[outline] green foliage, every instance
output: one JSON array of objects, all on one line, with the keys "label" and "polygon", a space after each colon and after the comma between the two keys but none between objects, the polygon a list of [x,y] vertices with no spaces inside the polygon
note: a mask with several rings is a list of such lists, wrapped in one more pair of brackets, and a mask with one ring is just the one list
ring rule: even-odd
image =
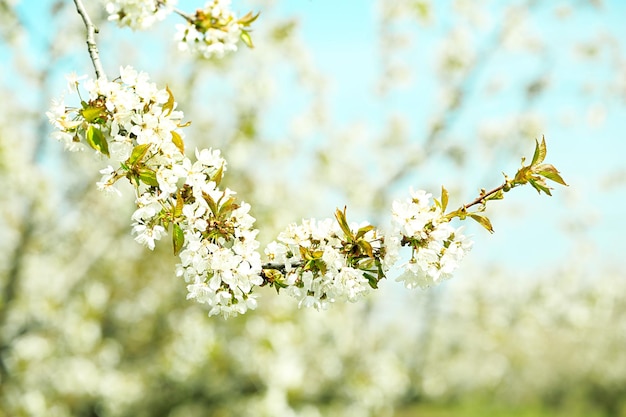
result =
[{"label": "green foliage", "polygon": [[109,156],[108,143],[105,137],[100,129],[92,124],[91,123],[87,129],[85,137],[87,144],[95,150],[103,154],[104,155]]},{"label": "green foliage", "polygon": [[[543,163],[547,154],[547,148],[544,136],[540,142],[536,139],[536,145],[531,163],[524,166],[525,158],[522,156],[522,166],[511,180],[505,173],[505,180],[503,184],[488,192],[484,189],[480,190],[479,196],[474,201],[446,214],[447,219],[459,218],[460,220],[464,220],[468,217],[474,220],[492,234],[495,231],[487,215],[481,214],[486,208],[487,201],[499,200],[503,199],[505,193],[518,186],[528,184],[528,183],[540,193],[543,192],[551,197],[551,188],[547,186],[545,179],[551,180],[561,185],[567,186],[557,169],[552,165]],[[448,197],[447,191],[442,187],[441,204],[437,200],[437,205],[441,207],[444,212],[447,205]],[[474,211],[468,211],[469,208],[476,205],[479,207]]]},{"label": "green foliage", "polygon": [[522,158],[522,166],[515,176],[513,180],[510,180],[509,189],[518,185],[522,185],[529,183],[537,190],[539,194],[544,193],[551,196],[550,187],[546,184],[545,179],[548,179],[562,185],[567,186],[567,185],[560,175],[559,171],[553,166],[549,164],[542,164],[547,154],[545,139],[543,137],[541,142],[536,141],[536,146],[532,161],[528,166],[524,166],[525,158]]}]

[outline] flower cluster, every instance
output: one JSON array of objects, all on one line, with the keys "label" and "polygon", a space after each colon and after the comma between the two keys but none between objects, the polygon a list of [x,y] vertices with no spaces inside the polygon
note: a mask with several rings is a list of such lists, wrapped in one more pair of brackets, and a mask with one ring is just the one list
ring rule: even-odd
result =
[{"label": "flower cluster", "polygon": [[279,265],[279,268],[265,272],[268,282],[278,290],[283,289],[291,296],[299,300],[299,306],[312,307],[319,309],[326,309],[329,303],[337,301],[356,301],[377,286],[378,281],[384,277],[383,259],[385,252],[383,238],[374,227],[366,223],[348,225],[345,219],[345,212],[336,211],[337,222],[330,219],[319,221],[312,219],[303,221],[300,225],[292,224],[279,234],[277,240],[268,245],[265,252],[269,259]]},{"label": "flower cluster", "polygon": [[174,227],[175,232],[182,233],[184,244],[180,253],[181,262],[177,267],[177,275],[182,276],[187,283],[188,298],[210,306],[210,315],[236,316],[256,307],[256,295],[252,294],[254,286],[263,284],[261,276],[261,258],[258,250],[259,244],[256,238],[258,231],[252,228],[255,220],[249,213],[250,205],[244,202],[236,205],[231,189],[220,190],[209,174],[199,174],[206,168],[215,168],[215,165],[207,165],[200,159],[193,165],[199,165],[201,169],[192,169],[192,174],[188,176],[182,191],[189,194],[178,213],[180,221]]},{"label": "flower cluster", "polygon": [[412,253],[410,260],[403,265],[404,271],[396,280],[404,283],[407,288],[426,287],[433,285],[442,279],[449,278],[467,252],[471,249],[472,241],[462,234],[463,227],[456,229],[450,224],[450,218],[443,213],[444,207],[439,201],[435,200],[434,205],[431,199],[432,195],[422,190],[415,191],[411,189],[411,198],[404,201],[394,201],[392,208],[392,234],[400,238],[394,241],[401,245],[411,247]]},{"label": "flower cluster", "polygon": [[[109,166],[100,172],[104,175],[98,187],[108,191],[119,178],[126,177],[134,181],[137,186],[141,182],[150,186],[159,186],[157,175],[160,168],[168,161],[181,161],[184,157],[183,133],[177,130],[181,125],[183,113],[175,110],[176,104],[169,89],[158,89],[155,84],[151,83],[147,74],[138,72],[130,67],[120,68],[120,77],[111,82],[103,78],[86,80],[83,86],[89,95],[81,100],[81,107],[67,107],[63,100],[54,102],[52,109],[47,114],[50,121],[58,130],[52,134],[57,139],[65,143],[66,147],[72,150],[81,150],[85,144],[122,165],[116,170]],[[82,77],[68,77],[70,92],[78,92],[78,85]]]},{"label": "flower cluster", "polygon": [[207,58],[216,57],[221,58],[228,52],[237,51],[239,39],[243,41],[247,46],[252,47],[252,40],[246,28],[259,16],[250,13],[239,19],[230,9],[230,0],[210,0],[203,9],[198,9],[193,17],[188,17],[187,24],[177,26],[177,32],[175,36],[181,51],[189,51],[194,54]]},{"label": "flower cluster", "polygon": [[[237,315],[257,306],[252,294],[252,286],[262,284],[260,256],[256,239],[257,230],[251,229],[255,219],[249,215],[250,206],[246,203],[236,204],[233,190],[219,188],[227,164],[217,150],[195,150],[196,162],[184,156],[183,136],[180,130],[183,113],[175,110],[176,103],[169,89],[158,89],[145,74],[126,67],[121,69],[119,78],[110,82],[103,79],[84,81],[88,95],[77,108],[66,107],[63,101],[56,102],[47,116],[57,129],[53,135],[74,150],[88,145],[99,153],[107,156],[119,164],[117,170],[110,165],[100,171],[103,175],[97,186],[104,191],[117,191],[113,186],[120,178],[126,178],[135,186],[137,208],[132,217],[135,240],[153,250],[155,243],[171,229],[174,252],[180,254],[181,262],[177,267],[178,273],[188,284],[188,297],[211,306],[210,314]],[[70,77],[70,91],[78,91],[80,77]]]},{"label": "flower cluster", "polygon": [[127,26],[136,30],[144,30],[148,28],[158,21],[164,20],[173,10],[178,0],[108,0],[106,3],[106,10],[109,15],[109,20],[117,22],[119,26]]}]

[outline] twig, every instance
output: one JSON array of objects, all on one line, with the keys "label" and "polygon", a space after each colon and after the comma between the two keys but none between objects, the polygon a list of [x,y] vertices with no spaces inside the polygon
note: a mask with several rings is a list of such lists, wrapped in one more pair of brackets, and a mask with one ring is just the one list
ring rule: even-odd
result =
[{"label": "twig", "polygon": [[193,16],[182,11],[176,8],[174,8],[174,12],[183,18],[189,23],[193,25],[195,24],[195,20]]},{"label": "twig", "polygon": [[[191,24],[195,24],[195,20],[193,16],[179,9],[175,8],[173,8],[173,12],[177,14],[183,18]],[[157,8],[160,7],[165,6],[165,2],[161,0],[159,0],[155,3],[157,3]]]},{"label": "twig", "polygon": [[77,11],[82,18],[87,31],[87,40],[86,38],[87,47],[91,60],[93,64],[96,76],[99,80],[101,78],[106,79],[106,75],[102,66],[99,56],[99,52],[95,40],[95,35],[99,31],[92,22],[81,0],[74,0]]},{"label": "twig", "polygon": [[463,208],[466,209],[482,202],[492,195],[495,194],[501,190],[503,190],[507,184],[506,182],[500,186],[497,187],[490,191],[483,194],[481,192],[481,195],[471,202],[467,204],[464,205]]},{"label": "twig", "polygon": [[[262,265],[262,269],[275,270],[276,270],[282,273],[286,273],[286,265],[282,263],[275,263],[269,262]],[[292,269],[293,268],[297,268],[302,266],[304,262],[300,261],[297,261],[291,264]]]}]

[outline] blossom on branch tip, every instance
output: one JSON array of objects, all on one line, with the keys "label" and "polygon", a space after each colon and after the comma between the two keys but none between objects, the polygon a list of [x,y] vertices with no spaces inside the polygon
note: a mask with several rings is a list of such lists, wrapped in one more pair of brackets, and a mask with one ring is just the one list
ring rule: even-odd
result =
[{"label": "blossom on branch tip", "polygon": [[106,0],[106,10],[109,15],[108,20],[112,21],[116,21],[119,26],[127,26],[134,30],[144,30],[152,26],[155,22],[163,20],[174,10],[177,0]]},{"label": "blossom on branch tip", "polygon": [[175,35],[179,50],[186,51],[204,58],[222,58],[227,53],[236,51],[240,40],[244,42],[247,46],[252,47],[252,42],[247,27],[258,17],[249,13],[242,18],[238,18],[230,9],[230,0],[210,0],[203,9],[198,9],[193,17],[184,24],[176,25],[177,31]]},{"label": "blossom on branch tip", "polygon": [[473,242],[463,235],[463,227],[455,229],[442,211],[442,206],[432,201],[432,195],[421,190],[416,191],[410,190],[411,198],[401,201],[395,200],[392,205],[392,234],[400,245],[410,247],[412,252],[410,260],[402,265],[403,271],[396,281],[403,282],[407,288],[426,288],[447,278],[451,277],[452,272],[458,268],[459,263],[471,248]]}]

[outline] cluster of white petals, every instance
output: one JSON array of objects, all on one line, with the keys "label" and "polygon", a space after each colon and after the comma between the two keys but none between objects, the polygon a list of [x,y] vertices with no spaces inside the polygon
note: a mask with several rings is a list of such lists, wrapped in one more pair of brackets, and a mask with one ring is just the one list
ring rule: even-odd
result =
[{"label": "cluster of white petals", "polygon": [[[155,84],[150,82],[147,74],[126,67],[120,69],[120,77],[113,81],[102,79],[85,81],[81,84],[87,92],[87,97],[81,97],[81,108],[66,107],[62,100],[54,102],[47,116],[57,129],[53,135],[73,150],[85,147],[85,142],[99,153],[108,156],[119,165],[118,170],[110,165],[100,171],[102,176],[97,185],[100,190],[117,192],[113,185],[121,178],[128,178],[135,186],[137,194],[137,208],[132,217],[132,229],[136,241],[152,249],[171,227],[175,249],[179,253],[181,262],[177,267],[178,274],[188,283],[188,298],[211,306],[210,315],[220,314],[226,317],[244,313],[250,308],[256,308],[255,296],[251,294],[254,286],[262,284],[260,255],[256,238],[258,231],[252,228],[255,220],[249,213],[250,207],[247,203],[236,204],[233,191],[218,186],[227,165],[219,150],[195,150],[195,163],[183,154],[184,148],[180,129],[183,113],[177,110],[170,90],[157,88]],[[78,86],[83,77],[69,76],[69,92],[78,92]]]},{"label": "cluster of white petals", "polygon": [[[212,225],[219,221],[207,205],[205,199],[197,198],[195,203],[183,206],[183,214],[186,220],[183,224],[185,239],[185,245],[180,254],[181,263],[177,267],[177,275],[182,276],[188,284],[188,299],[193,299],[200,303],[207,304],[211,307],[209,315],[236,316],[256,307],[256,295],[252,294],[254,287],[263,284],[261,274],[262,268],[260,255],[258,251],[259,244],[256,238],[258,230],[251,228],[255,220],[249,213],[250,205],[243,202],[228,215],[227,226],[233,227],[226,235],[212,238],[206,235],[212,231]],[[226,196],[231,193],[227,188],[221,195]],[[218,205],[218,211],[224,206]]]},{"label": "cluster of white petals", "polygon": [[[121,163],[127,161],[136,145],[150,145],[145,158],[145,169],[155,170],[168,163],[178,163],[184,159],[180,145],[175,143],[176,136],[182,141],[182,132],[176,131],[183,117],[183,112],[175,110],[176,103],[171,103],[170,109],[166,106],[172,95],[165,89],[159,89],[144,72],[139,72],[128,66],[120,69],[120,77],[113,81],[108,81],[103,78],[86,80],[81,86],[88,92],[88,97],[82,97],[83,108],[68,108],[63,100],[55,101],[47,115],[50,121],[58,130],[51,135],[64,143],[67,149],[74,150],[84,149],[84,143],[90,143],[100,153],[106,154],[115,162]],[[110,166],[100,171],[103,175],[98,187],[109,192],[114,183],[119,177],[119,173]],[[77,86],[81,77],[70,76],[68,80],[70,91],[77,91]],[[96,140],[100,134],[107,139]]]},{"label": "cluster of white petals", "polygon": [[237,50],[243,27],[235,15],[230,9],[230,0],[210,0],[203,9],[196,11],[195,23],[180,24],[176,26],[177,30],[175,37],[180,51],[188,51],[195,55],[210,58],[214,57],[221,58],[227,53]]},{"label": "cluster of white petals", "polygon": [[404,271],[395,281],[403,282],[407,288],[428,287],[445,279],[451,277],[452,272],[457,269],[460,262],[464,256],[471,248],[473,242],[463,235],[463,228],[454,228],[445,216],[440,207],[431,200],[432,195],[422,190],[415,191],[411,190],[411,198],[401,201],[394,201],[392,208],[392,233],[401,244],[411,246],[413,252],[410,260],[403,265]]},{"label": "cluster of white petals", "polygon": [[[349,258],[345,252],[345,241],[342,237],[342,232],[336,220],[328,219],[320,221],[312,219],[303,221],[301,225],[291,224],[271,243],[265,248],[265,253],[271,261],[285,266],[285,275],[283,284],[285,292],[299,301],[299,306],[312,307],[319,309],[326,309],[330,303],[337,301],[356,301],[369,293],[372,288],[363,270]],[[362,237],[371,244],[375,252],[381,248],[381,240],[373,228]],[[351,228],[354,232],[365,225],[350,224]]]},{"label": "cluster of white petals", "polygon": [[[398,259],[400,246],[410,246],[412,255],[398,278],[407,288],[427,287],[451,275],[472,245],[459,228],[452,227],[440,204],[424,191],[411,191],[411,197],[405,201],[394,201],[392,208],[392,232],[385,237],[370,224],[348,224],[345,212],[337,210],[335,219],[318,220],[312,219],[288,226],[265,250],[269,263],[262,265],[253,217],[249,214],[250,206],[244,202],[237,203],[232,190],[219,188],[227,164],[218,150],[195,150],[195,162],[184,155],[183,136],[181,130],[183,113],[177,110],[172,93],[151,83],[147,74],[126,67],[120,69],[120,76],[111,82],[103,78],[83,81],[83,77],[68,76],[69,91],[80,95],[79,84],[88,94],[80,99],[80,107],[66,107],[63,100],[56,101],[47,115],[57,129],[53,136],[65,143],[67,148],[74,150],[88,146],[117,163],[118,169],[111,165],[102,169],[98,189],[110,192],[118,192],[113,185],[120,179],[127,178],[135,187],[137,208],[132,217],[132,229],[136,241],[152,250],[160,239],[170,233],[175,251],[181,257],[176,273],[187,282],[188,298],[209,306],[211,315],[234,316],[256,308],[255,287],[269,284],[297,299],[300,306],[325,309],[335,301],[356,301],[371,291]],[[226,13],[220,2],[213,2],[219,16]]]},{"label": "cluster of white petals", "polygon": [[[177,275],[183,277],[187,284],[188,298],[211,307],[209,315],[236,316],[256,307],[256,296],[252,294],[253,288],[263,283],[261,276],[261,259],[258,250],[259,244],[256,238],[258,231],[252,228],[255,220],[249,213],[250,205],[244,202],[239,205],[234,203],[234,192],[228,188],[221,190],[214,179],[219,178],[226,165],[218,150],[204,149],[196,152],[196,162],[185,157],[179,161],[163,162],[156,173],[160,191],[149,189],[137,198],[137,209],[133,215],[133,231],[136,235],[136,240],[152,249],[165,230],[162,225],[164,219],[171,213],[178,214],[174,228],[182,235],[180,257],[181,263],[177,265]],[[181,207],[177,207],[182,192],[187,194]]]},{"label": "cluster of white petals", "polygon": [[116,21],[119,26],[127,26],[136,30],[144,30],[152,26],[155,22],[163,20],[172,12],[178,0],[106,0],[106,10],[109,16],[109,21]]}]

